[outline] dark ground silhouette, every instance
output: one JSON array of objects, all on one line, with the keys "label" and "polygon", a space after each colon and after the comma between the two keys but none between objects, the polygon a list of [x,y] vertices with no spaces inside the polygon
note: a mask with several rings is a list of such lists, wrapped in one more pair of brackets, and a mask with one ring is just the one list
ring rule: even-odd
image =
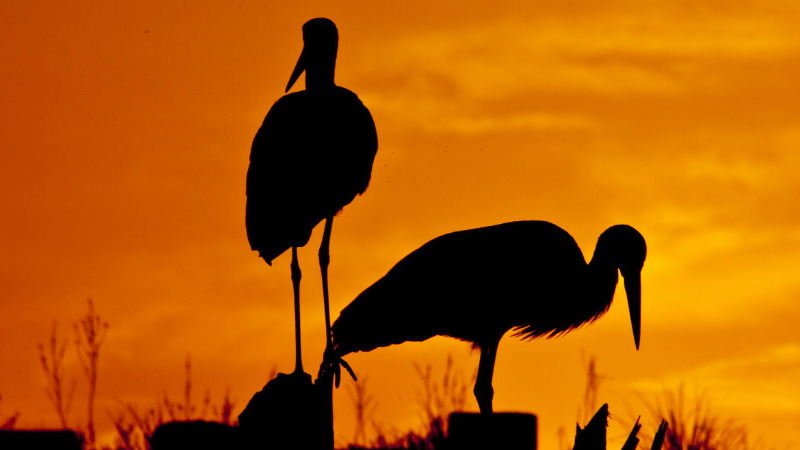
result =
[{"label": "dark ground silhouette", "polygon": [[205,450],[239,449],[250,448],[245,446],[237,429],[225,424],[199,420],[193,421],[174,421],[166,423],[156,428],[149,440],[151,450],[175,450],[182,449]]},{"label": "dark ground silhouette", "polygon": [[81,450],[84,443],[82,437],[76,432],[69,430],[0,430],[0,449],[16,450],[17,449],[42,449],[65,450]]}]

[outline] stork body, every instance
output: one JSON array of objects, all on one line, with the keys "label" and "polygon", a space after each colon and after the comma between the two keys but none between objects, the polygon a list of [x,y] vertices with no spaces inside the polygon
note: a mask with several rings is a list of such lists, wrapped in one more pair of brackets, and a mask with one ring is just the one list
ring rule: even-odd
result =
[{"label": "stork body", "polygon": [[367,188],[377,147],[377,136],[373,120],[368,110],[354,93],[334,84],[334,72],[338,41],[338,33],[334,24],[329,19],[314,19],[303,25],[304,49],[286,87],[287,92],[302,73],[306,71],[306,90],[282,96],[270,109],[252,144],[247,180],[246,228],[250,245],[270,266],[272,260],[291,248],[293,257],[291,265],[295,307],[296,373],[302,372],[299,308],[299,284],[301,275],[296,249],[307,244],[314,227],[325,218],[326,223],[319,255],[322,276],[328,341],[330,346],[330,321],[327,279],[330,237],[334,215]]},{"label": "stork body", "polygon": [[625,281],[637,350],[639,345],[640,309],[640,273],[646,253],[645,241],[637,231],[626,225],[611,227],[600,236],[592,261],[587,264],[579,247],[567,232],[550,223],[541,221],[523,221],[451,233],[432,240],[398,262],[386,275],[364,291],[342,311],[332,329],[335,353],[339,356],[409,341],[423,341],[437,335],[448,336],[473,343],[481,352],[475,395],[482,413],[490,413],[493,393],[491,382],[497,347],[502,336],[510,330],[524,339],[557,336],[591,322],[603,315],[610,306],[618,279],[617,270],[621,270]]},{"label": "stork body", "polygon": [[332,86],[321,90],[306,90],[286,95],[277,101],[268,113],[253,141],[247,178],[247,196],[246,225],[250,244],[268,263],[292,247],[302,247],[307,243],[314,227],[324,219],[331,218],[367,188],[377,145],[375,130],[370,113],[355,94],[342,87]]}]

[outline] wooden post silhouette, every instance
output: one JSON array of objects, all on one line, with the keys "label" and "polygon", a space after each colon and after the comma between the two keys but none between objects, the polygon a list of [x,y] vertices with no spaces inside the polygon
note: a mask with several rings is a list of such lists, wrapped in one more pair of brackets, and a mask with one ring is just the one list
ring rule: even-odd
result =
[{"label": "wooden post silhouette", "polygon": [[520,413],[495,413],[490,415],[471,413],[453,413],[449,416],[448,435],[448,448],[455,450],[487,450],[491,449],[526,450],[537,450],[537,418],[534,414]]}]

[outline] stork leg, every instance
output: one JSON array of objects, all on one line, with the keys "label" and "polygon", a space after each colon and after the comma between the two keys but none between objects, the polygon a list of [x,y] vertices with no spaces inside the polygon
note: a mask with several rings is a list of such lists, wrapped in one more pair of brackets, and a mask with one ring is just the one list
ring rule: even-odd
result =
[{"label": "stork leg", "polygon": [[293,284],[295,323],[296,353],[296,366],[294,372],[296,375],[304,372],[302,367],[301,348],[300,315],[300,291],[299,289],[300,285],[301,273],[298,260],[296,247],[292,247],[291,277]]},{"label": "stork leg", "polygon": [[330,320],[330,313],[328,283],[328,268],[330,260],[329,250],[333,216],[331,216],[326,219],[325,227],[319,252],[319,262],[321,270],[326,328],[326,346],[323,363],[320,374],[328,370],[332,370],[334,384],[338,387],[341,373],[340,366],[344,367],[354,380],[358,379],[349,365],[338,355],[334,352],[332,338],[332,334]]},{"label": "stork leg", "polygon": [[330,239],[332,228],[333,216],[326,218],[324,231],[318,255],[322,278],[322,283],[324,306],[326,329],[326,349],[332,349],[332,337],[330,319],[329,294],[328,287],[328,268],[330,261],[329,249],[330,243]]},{"label": "stork leg", "polygon": [[493,392],[492,381],[497,349],[499,342],[494,343],[481,347],[481,352],[477,377],[474,389],[474,394],[478,403],[480,411],[483,415],[488,415],[492,414],[492,406]]},{"label": "stork leg", "polygon": [[[326,330],[326,341],[325,358],[329,357],[333,352],[332,335],[330,321],[328,282],[328,268],[330,260],[329,251],[330,240],[333,218],[332,216],[326,219],[321,245],[318,253],[322,279],[322,283],[324,307]],[[333,379],[329,379],[324,389],[326,409],[326,422],[331,424],[326,436],[325,443],[326,450],[334,448],[333,416],[332,393],[332,387]],[[338,369],[334,372],[338,374]],[[338,385],[338,375],[336,384]]]}]

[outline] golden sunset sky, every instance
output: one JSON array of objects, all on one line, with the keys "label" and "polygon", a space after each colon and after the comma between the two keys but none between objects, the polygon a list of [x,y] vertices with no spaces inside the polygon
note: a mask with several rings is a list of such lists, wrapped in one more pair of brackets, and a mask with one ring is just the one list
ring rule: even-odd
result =
[{"label": "golden sunset sky", "polygon": [[[435,237],[452,231],[524,219],[549,220],[571,233],[589,259],[599,234],[612,224],[629,223],[646,237],[649,252],[643,273],[642,345],[635,351],[622,289],[605,318],[559,339],[523,342],[507,337],[501,342],[495,373],[495,411],[528,411],[538,415],[540,449],[557,450],[559,426],[571,434],[582,403],[586,361],[594,355],[603,378],[598,399],[611,405],[610,439],[620,439],[640,413],[646,428],[658,425],[644,404],[683,384],[692,392],[705,392],[717,414],[747,426],[752,440],[773,449],[800,449],[800,192],[800,5],[791,1],[439,1],[374,2],[6,1],[0,2],[0,256],[0,396],[0,419],[19,410],[19,427],[57,427],[58,420],[44,393],[46,381],[37,356],[37,344],[46,342],[56,320],[60,337],[73,339],[72,324],[85,313],[87,297],[110,326],[100,359],[96,414],[102,436],[114,436],[108,416],[126,402],[149,408],[165,393],[182,397],[184,360],[190,354],[197,402],[207,388],[216,403],[229,387],[239,413],[273,370],[292,371],[294,354],[289,253],[267,266],[248,246],[244,227],[245,181],[251,141],[269,107],[280,97],[302,46],[301,24],[314,17],[332,18],[341,33],[336,82],[356,92],[374,116],[380,143],[369,189],[335,218],[330,276],[333,315],[413,249]],[[348,360],[378,402],[374,417],[389,432],[420,426],[416,363],[442,371],[449,354],[465,377],[472,377],[479,357],[465,344],[445,337],[350,356]],[[322,227],[300,252],[305,370],[316,373],[325,341],[317,253]],[[352,381],[347,379],[334,396],[337,442],[348,443],[353,435]],[[67,374],[78,386],[69,420],[74,427],[85,424],[86,384],[73,348],[65,359]]]}]

